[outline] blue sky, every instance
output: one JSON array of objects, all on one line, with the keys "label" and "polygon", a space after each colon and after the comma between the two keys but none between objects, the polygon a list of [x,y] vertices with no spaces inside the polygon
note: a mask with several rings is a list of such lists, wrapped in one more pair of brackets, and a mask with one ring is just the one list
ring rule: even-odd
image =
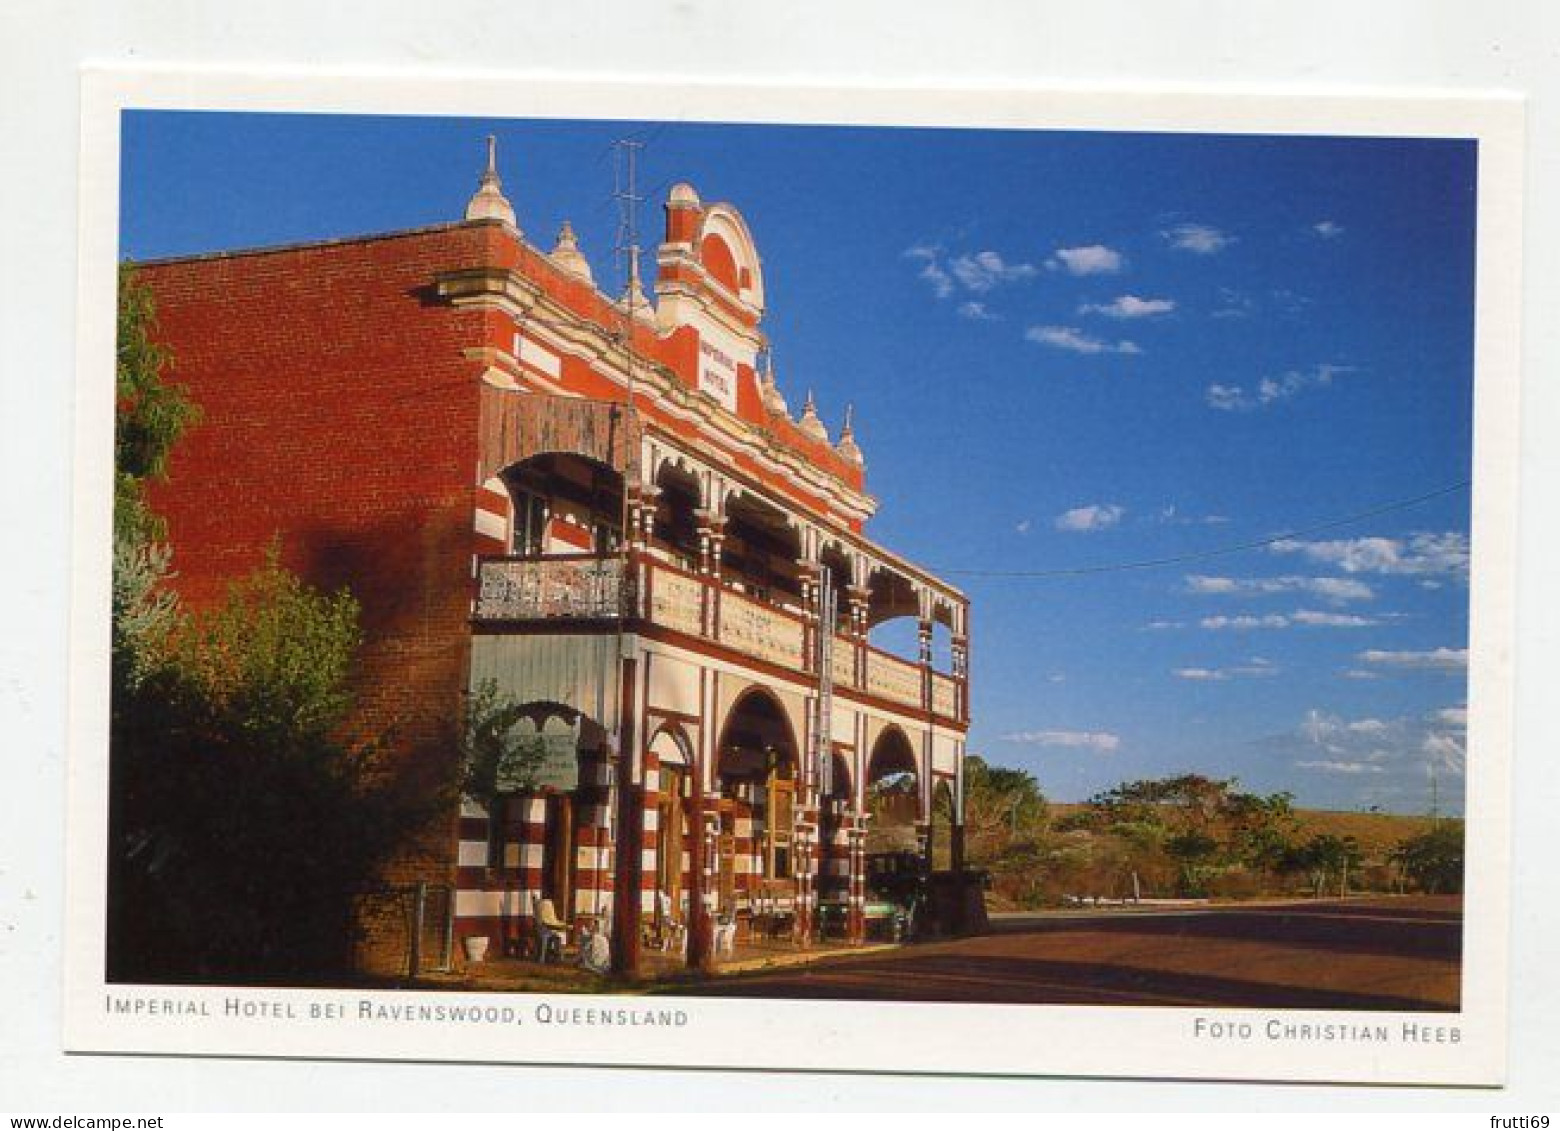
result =
[{"label": "blue sky", "polygon": [[1043,577],[986,576],[969,570],[1040,574],[1201,553],[1318,526],[1463,483],[1471,470],[1475,146],[1461,141],[583,123],[136,112],[125,117],[121,251],[134,259],[382,231],[457,219],[476,182],[487,132],[499,135],[500,173],[528,237],[545,247],[568,217],[601,281],[614,279],[611,140],[641,138],[642,243],[654,246],[666,189],[680,179],[744,212],[763,258],[776,372],[793,407],[810,388],[834,431],[850,402],[880,508],[873,537],[959,583],[973,600],[973,753],[1033,772],[1050,797],[1069,801],[1132,778],[1195,770],[1324,807],[1425,811],[1433,765],[1444,811],[1460,809],[1465,751],[1468,513],[1466,489],[1268,546],[1165,567]]}]

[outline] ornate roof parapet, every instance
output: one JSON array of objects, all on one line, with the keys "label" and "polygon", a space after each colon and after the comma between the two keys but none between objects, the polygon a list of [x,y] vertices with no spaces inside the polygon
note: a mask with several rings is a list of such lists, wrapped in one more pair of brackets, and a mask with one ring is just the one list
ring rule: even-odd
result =
[{"label": "ornate roof parapet", "polygon": [[629,256],[629,277],[627,285],[619,301],[619,305],[635,317],[654,320],[656,310],[646,295],[641,280],[637,257]]},{"label": "ornate roof parapet", "polygon": [[812,392],[809,390],[802,415],[798,422],[799,429],[810,438],[824,444],[830,444],[827,428],[818,416]]},{"label": "ornate roof parapet", "polygon": [[844,422],[838,442],[835,446],[835,450],[844,458],[859,466],[864,465],[864,455],[855,440],[853,425],[853,405],[847,405]]},{"label": "ornate roof parapet", "polygon": [[501,191],[501,182],[496,169],[496,138],[490,134],[487,139],[487,166],[480,178],[478,190],[469,201],[465,211],[465,220],[496,219],[505,222],[520,232],[513,206]]},{"label": "ornate roof parapet", "polygon": [[772,360],[767,362],[759,382],[760,395],[765,410],[772,415],[782,416],[789,419],[788,405],[779,389],[774,375]]},{"label": "ornate roof parapet", "polygon": [[593,285],[593,276],[588,260],[579,250],[577,237],[571,223],[565,219],[558,233],[555,248],[548,254],[554,263],[567,273]]}]

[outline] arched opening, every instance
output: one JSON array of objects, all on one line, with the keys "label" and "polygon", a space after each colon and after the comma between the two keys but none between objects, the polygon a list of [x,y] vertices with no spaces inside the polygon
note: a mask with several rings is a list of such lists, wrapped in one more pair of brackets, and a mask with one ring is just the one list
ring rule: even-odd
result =
[{"label": "arched opening", "polygon": [[[566,922],[599,912],[605,895],[593,878],[603,872],[606,861],[582,859],[604,850],[604,838],[590,825],[589,814],[605,805],[602,770],[609,758],[607,734],[599,722],[560,702],[525,703],[513,734],[529,751],[522,771],[512,781],[502,782],[489,815],[488,866],[501,872],[507,888],[522,896],[514,914],[529,921],[541,900],[550,901],[554,913]],[[517,920],[509,924],[504,946],[513,953],[524,949],[525,938]]]},{"label": "arched opening", "polygon": [[867,613],[868,643],[874,648],[913,663],[920,661],[918,634],[920,605],[919,597],[912,583],[900,574],[879,566],[870,573],[868,582],[869,596]]},{"label": "arched opening", "polygon": [[506,468],[501,477],[513,503],[509,551],[516,556],[552,556],[570,554],[607,554],[617,551],[621,538],[623,507],[623,477],[619,471],[578,454],[554,452],[536,455]]},{"label": "arched opening", "polygon": [[934,606],[932,620],[931,659],[932,666],[935,671],[946,673],[952,673],[952,643],[954,628],[953,610],[946,604],[940,602]]},{"label": "arched opening", "polygon": [[866,927],[869,933],[884,934],[897,939],[916,933],[918,917],[926,899],[926,861],[919,834],[921,781],[913,748],[903,729],[891,725],[878,736],[869,758],[864,791],[868,825],[866,840]]},{"label": "arched opening", "polygon": [[748,596],[794,610],[800,607],[800,580],[799,575],[800,541],[798,533],[781,511],[749,494],[737,494],[728,503],[722,558],[722,575],[726,584]]},{"label": "arched opening", "polygon": [[766,689],[751,688],[734,703],[720,738],[716,766],[719,820],[717,898],[721,913],[733,914],[751,908],[756,897],[789,893],[794,897],[798,866],[794,833],[798,756],[795,734],[780,702]]},{"label": "arched opening", "polygon": [[700,485],[693,473],[668,461],[658,473],[655,484],[659,489],[652,528],[652,547],[682,569],[692,572],[697,569],[699,557],[698,512],[700,505]]},{"label": "arched opening", "polygon": [[951,871],[955,865],[954,840],[954,825],[956,818],[955,802],[951,785],[947,778],[939,777],[933,789],[930,813],[930,867],[935,872]]},{"label": "arched opening", "polygon": [[904,731],[897,726],[890,726],[882,732],[873,746],[865,782],[865,804],[869,821],[867,850],[870,857],[917,852],[921,786],[914,750]]},{"label": "arched opening", "polygon": [[843,905],[849,889],[849,866],[848,843],[842,834],[851,810],[854,791],[849,765],[845,757],[837,750],[831,754],[829,774],[820,792],[819,837],[821,860],[819,887],[820,901],[824,903],[838,902]]},{"label": "arched opening", "polygon": [[[666,897],[666,906],[681,909],[687,884],[689,838],[693,835],[692,802],[694,795],[692,745],[680,729],[667,726],[657,731],[650,744],[649,751],[656,759],[658,769],[657,838],[655,853],[655,883],[657,892]],[[661,914],[661,901],[657,899],[656,914]]]},{"label": "arched opening", "polygon": [[826,568],[829,584],[834,596],[834,606],[836,614],[835,632],[843,632],[848,628],[850,611],[847,592],[851,583],[851,563],[844,550],[836,543],[828,543],[819,551],[819,564]]}]

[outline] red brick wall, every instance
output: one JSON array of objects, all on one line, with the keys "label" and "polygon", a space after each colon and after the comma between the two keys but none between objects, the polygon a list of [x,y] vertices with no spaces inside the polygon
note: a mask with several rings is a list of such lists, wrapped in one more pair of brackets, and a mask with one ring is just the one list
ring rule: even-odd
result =
[{"label": "red brick wall", "polygon": [[[449,308],[430,296],[435,274],[490,262],[498,240],[490,225],[145,265],[141,273],[157,299],[159,335],[174,355],[173,378],[189,387],[204,420],[181,441],[170,464],[170,481],[153,493],[153,505],[167,519],[180,591],[196,608],[219,600],[228,582],[252,571],[273,539],[281,537],[284,564],[321,588],[349,587],[360,603],[366,639],[359,701],[370,733],[396,725],[400,749],[415,759],[417,771],[435,771],[448,744],[439,741],[458,706],[465,676],[481,364],[461,352],[483,342],[485,314]],[[434,859],[397,866],[388,881],[453,880],[453,812],[450,827],[431,836]]]}]

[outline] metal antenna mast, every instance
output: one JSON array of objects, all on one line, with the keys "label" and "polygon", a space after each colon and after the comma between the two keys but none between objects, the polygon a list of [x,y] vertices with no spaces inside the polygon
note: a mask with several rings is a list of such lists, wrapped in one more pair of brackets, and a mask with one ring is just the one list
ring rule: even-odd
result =
[{"label": "metal antenna mast", "polygon": [[[637,162],[643,142],[622,137],[613,143],[614,200],[618,211],[618,225],[613,251],[625,279],[621,302],[623,313],[619,333],[620,344],[624,350],[626,386],[623,438],[624,444],[624,471],[618,547],[621,593],[635,592],[630,574],[630,524],[634,517],[630,487],[637,496],[640,484],[630,484],[628,474],[630,467],[639,468],[639,453],[630,451],[629,445],[634,439],[631,426],[635,413],[636,375],[636,356],[633,337],[638,304],[643,298],[639,279],[638,206],[644,199],[637,193]],[[625,641],[624,626],[626,608],[619,605],[617,658],[623,658]],[[617,715],[617,739],[621,742],[624,726],[624,705],[620,691]]]}]

